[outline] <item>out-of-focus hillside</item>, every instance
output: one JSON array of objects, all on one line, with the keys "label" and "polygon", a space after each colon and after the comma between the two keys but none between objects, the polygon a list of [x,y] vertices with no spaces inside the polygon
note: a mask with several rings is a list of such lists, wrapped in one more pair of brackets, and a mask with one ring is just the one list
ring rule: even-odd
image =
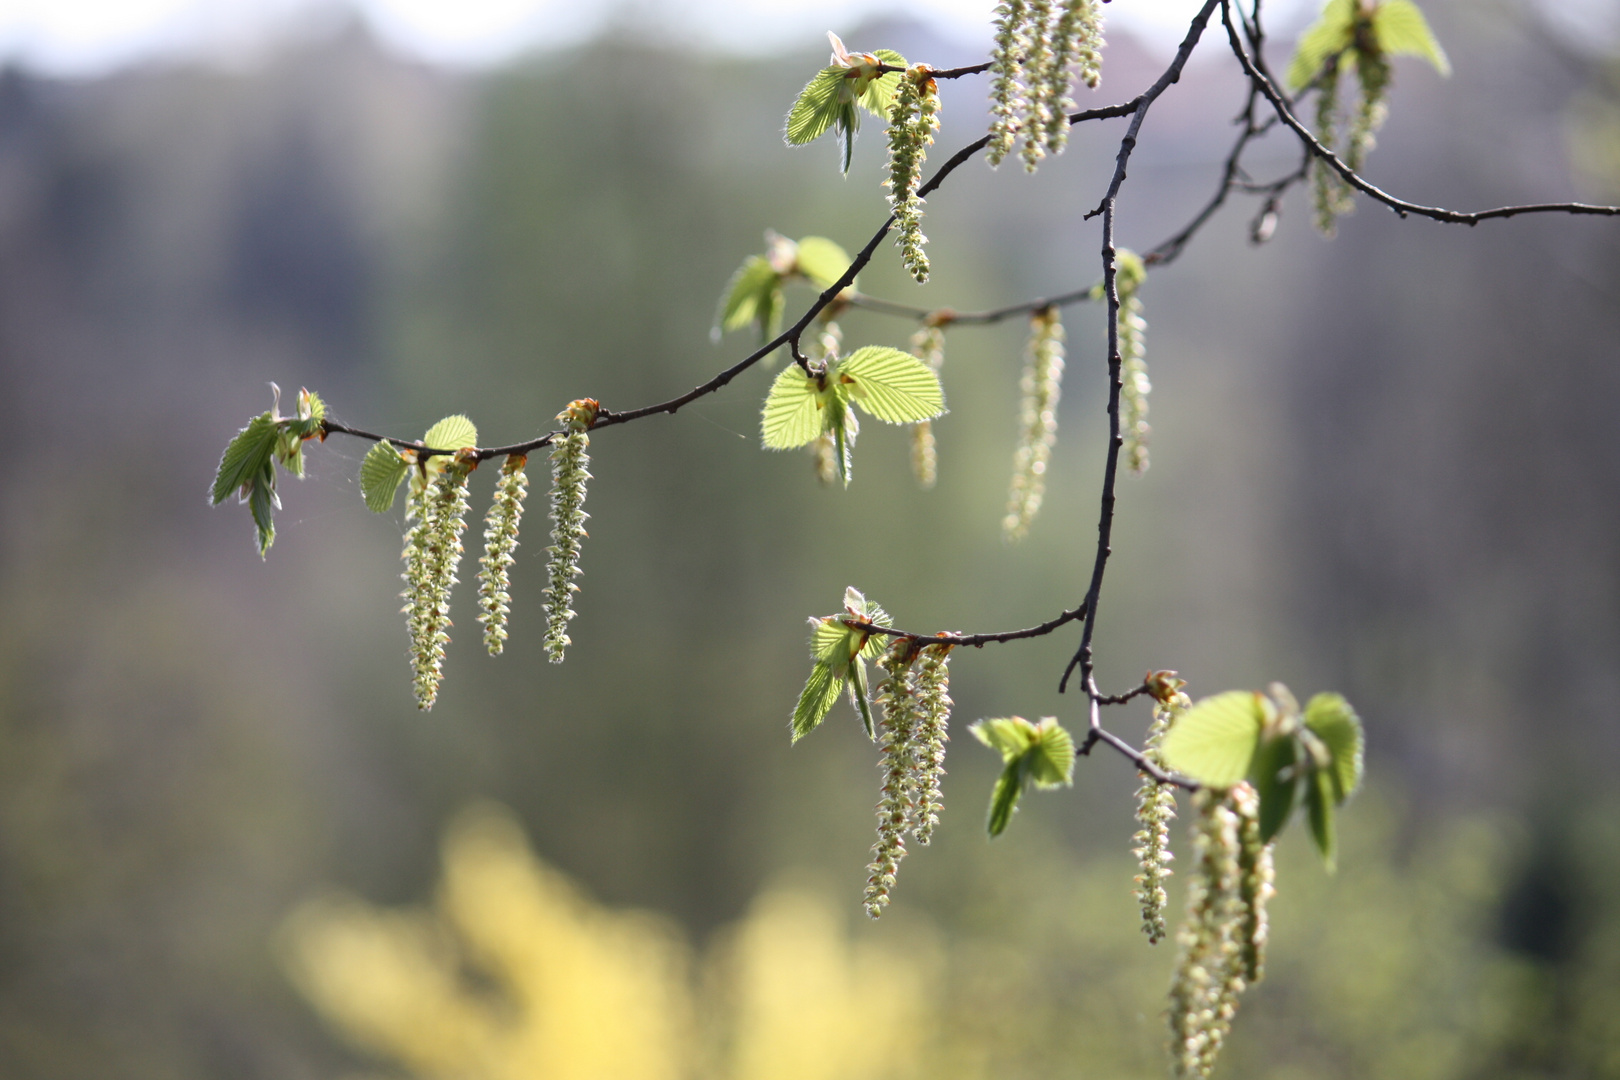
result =
[{"label": "out-of-focus hillside", "polygon": [[[478,650],[465,583],[439,706],[413,709],[397,602],[401,517],[366,513],[354,480],[364,445],[336,439],[309,450],[310,478],[285,484],[277,545],[261,565],[243,511],[203,505],[220,447],[280,387],[318,389],[344,422],[406,436],[465,411],[491,442],[534,436],[571,397],[630,408],[691,387],[750,347],[747,334],[708,339],[719,289],[768,228],[859,245],[884,214],[876,124],[841,181],[830,148],[784,148],[781,116],[825,47],[742,64],[621,37],[473,77],[411,65],[348,29],[245,72],[162,66],[79,83],[0,74],[0,412],[11,457],[0,499],[0,1072],[17,1078],[337,1076],[363,1059],[321,1025],[276,964],[271,944],[288,911],[324,885],[391,909],[430,898],[444,822],[476,798],[512,806],[540,855],[606,904],[662,912],[701,950],[718,949],[769,883],[807,877],[855,910],[877,794],[872,751],[843,705],[815,737],[789,750],[785,722],[806,670],[803,617],[835,610],[846,584],[861,586],[908,626],[995,629],[1034,624],[1075,601],[1086,580],[1102,441],[1100,320],[1075,310],[1060,439],[1043,516],[1019,548],[998,537],[1014,434],[1022,328],[953,331],[948,341],[938,489],[914,490],[903,433],[868,425],[849,491],[820,489],[801,455],[761,453],[755,435],[765,371],[674,416],[605,431],[592,443],[591,531],[567,664],[541,664],[539,492],[515,572],[512,645],[498,661]],[[1300,1075],[1615,1075],[1612,1039],[1592,1011],[1617,993],[1604,781],[1617,762],[1620,234],[1610,221],[1523,219],[1458,230],[1363,208],[1325,245],[1296,197],[1273,244],[1250,250],[1238,210],[1146,287],[1155,466],[1124,489],[1098,650],[1109,686],[1173,665],[1202,693],[1281,678],[1302,692],[1341,688],[1368,721],[1374,786],[1340,880],[1371,936],[1408,949],[1361,971],[1341,921],[1352,906],[1303,859],[1284,860],[1275,985],[1247,1005],[1233,1052],[1247,1076],[1273,1062]],[[939,839],[904,864],[891,931],[939,941],[952,1061],[968,1074],[1049,1076],[1091,1053],[1102,1075],[1156,1070],[1154,1016],[1122,1034],[1076,1021],[1104,975],[1153,1004],[1170,959],[1139,944],[1128,905],[1131,774],[1118,759],[1082,761],[1075,791],[1032,799],[1007,838],[986,846],[981,817],[995,762],[959,737]],[[1468,207],[1579,196],[1565,150],[1565,108],[1595,77],[1502,11],[1434,4],[1456,77],[1402,66],[1370,178],[1410,198]],[[1094,204],[1118,131],[1099,124],[1035,177],[971,165],[928,203],[935,281],[919,292],[886,253],[862,279],[865,292],[969,310],[1086,285],[1096,277]],[[1214,39],[1150,118],[1121,211],[1122,243],[1144,250],[1175,230],[1211,191],[1241,93]],[[1077,716],[1054,686],[1073,639],[1062,636],[957,657],[957,722],[993,714]],[[977,59],[899,23],[843,36],[944,66]],[[1123,37],[1111,43],[1099,103],[1127,99],[1157,63]],[[947,87],[941,152],[978,136],[981,86]],[[901,345],[911,327],[852,312],[845,340]],[[1344,1058],[1393,1016],[1408,1040]],[[1300,1002],[1352,1016],[1337,1035]]]}]

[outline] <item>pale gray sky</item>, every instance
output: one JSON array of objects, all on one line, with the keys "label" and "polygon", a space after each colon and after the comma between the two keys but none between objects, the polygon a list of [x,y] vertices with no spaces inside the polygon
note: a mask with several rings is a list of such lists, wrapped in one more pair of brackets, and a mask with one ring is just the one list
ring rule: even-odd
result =
[{"label": "pale gray sky", "polygon": [[[128,63],[154,57],[205,54],[225,59],[247,58],[300,23],[359,9],[384,39],[410,53],[437,61],[470,66],[495,62],[527,48],[563,45],[582,39],[616,15],[663,27],[677,40],[732,49],[773,49],[799,40],[819,40],[827,29],[846,29],[875,13],[906,13],[932,21],[945,34],[968,41],[986,41],[992,0],[624,0],[618,4],[571,0],[0,0],[0,60],[19,60],[34,70],[67,75],[95,75]],[[1167,43],[1183,30],[1197,0],[1114,0],[1107,9],[1110,23]],[[1315,8],[1317,0],[1267,0],[1267,8],[1278,27],[1297,27]]]}]

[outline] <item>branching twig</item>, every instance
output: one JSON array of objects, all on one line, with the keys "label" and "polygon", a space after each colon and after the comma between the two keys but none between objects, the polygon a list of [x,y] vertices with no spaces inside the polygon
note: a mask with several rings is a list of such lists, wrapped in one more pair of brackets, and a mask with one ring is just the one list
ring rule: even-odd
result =
[{"label": "branching twig", "polygon": [[1514,205],[1473,212],[1464,212],[1410,202],[1389,194],[1364,179],[1333,152],[1322,144],[1293,112],[1289,101],[1278,89],[1273,79],[1257,67],[1244,46],[1232,21],[1230,0],[1219,0],[1231,48],[1252,84],[1269,102],[1279,119],[1298,137],[1309,152],[1322,160],[1351,186],[1386,206],[1402,218],[1414,215],[1445,223],[1473,225],[1485,220],[1506,218],[1533,213],[1563,213],[1578,215],[1620,216],[1620,207],[1568,202]]}]

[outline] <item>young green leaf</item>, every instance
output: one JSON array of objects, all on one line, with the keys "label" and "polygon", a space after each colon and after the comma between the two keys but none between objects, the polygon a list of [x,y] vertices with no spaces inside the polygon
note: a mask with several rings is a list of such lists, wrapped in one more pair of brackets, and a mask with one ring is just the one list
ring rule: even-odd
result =
[{"label": "young green leaf", "polygon": [[1016,717],[986,719],[969,726],[969,731],[983,744],[1001,754],[1005,763],[1022,758],[1039,739],[1038,728],[1023,718]]},{"label": "young green leaf", "polygon": [[1450,64],[1421,11],[1411,0],[1384,0],[1373,11],[1371,17],[1373,29],[1380,49],[1388,55],[1412,55],[1426,60],[1443,76],[1450,76]]},{"label": "young green leaf", "polygon": [[1260,802],[1259,815],[1260,841],[1267,844],[1281,831],[1293,810],[1300,781],[1299,748],[1293,735],[1278,735],[1263,741],[1256,752],[1251,773]]},{"label": "young green leaf", "polygon": [[1307,705],[1303,718],[1304,725],[1324,743],[1332,756],[1331,776],[1335,804],[1341,804],[1359,787],[1364,769],[1364,736],[1359,718],[1346,700],[1336,693],[1322,693],[1314,696]]},{"label": "young green leaf", "polygon": [[792,722],[792,741],[796,742],[820,724],[832,707],[843,689],[845,680],[835,674],[831,665],[824,662],[816,662],[794,711]]},{"label": "young green leaf", "polygon": [[249,480],[246,498],[256,527],[256,537],[261,558],[265,557],[275,538],[272,510],[281,508],[279,498],[275,491],[275,467],[273,461],[267,457],[262,463],[257,474]]},{"label": "young green leaf", "polygon": [[852,260],[841,246],[828,239],[816,236],[799,239],[795,266],[798,272],[817,286],[824,289],[835,283],[851,265]]},{"label": "young green leaf", "polygon": [[1036,787],[1046,789],[1072,785],[1072,775],[1076,757],[1076,749],[1072,736],[1050,716],[1042,720],[1037,730],[1038,740],[1029,753],[1029,774]]},{"label": "young green leaf", "polygon": [[861,718],[864,730],[870,740],[876,741],[876,728],[870,705],[868,684],[864,660],[857,655],[850,669],[849,689],[852,703]]},{"label": "young green leaf", "polygon": [[391,509],[399,486],[407,476],[409,466],[392,443],[378,442],[372,446],[363,459],[360,469],[360,487],[363,498],[368,508],[377,513],[386,513]]},{"label": "young green leaf", "polygon": [[475,426],[465,415],[455,414],[442,419],[431,427],[424,436],[423,443],[428,448],[442,450],[456,450],[477,446],[477,431]]},{"label": "young green leaf", "polygon": [[767,258],[752,254],[746,259],[728,282],[716,320],[717,329],[728,331],[735,330],[757,321],[764,341],[774,336],[781,309],[781,276]]},{"label": "young green leaf", "polygon": [[[898,72],[888,72],[870,81],[860,96],[860,105],[875,115],[887,119],[891,113],[902,75]],[[903,69],[909,67],[905,58],[894,50],[878,49],[872,53],[882,64]]]},{"label": "young green leaf", "polygon": [[785,138],[789,145],[804,145],[823,135],[840,115],[840,101],[848,68],[836,65],[823,69],[804,87],[791,109],[787,119]]},{"label": "young green leaf", "polygon": [[1230,691],[1200,700],[1180,718],[1167,734],[1161,747],[1161,757],[1170,768],[1214,788],[1228,788],[1247,776],[1258,743],[1264,716],[1261,694],[1250,691]]},{"label": "young green leaf", "polygon": [[1003,833],[1010,822],[1024,787],[1025,759],[1017,758],[1006,764],[993,789],[987,819],[987,829],[990,836],[994,837]]},{"label": "young green leaf", "polygon": [[221,458],[210,493],[211,505],[217,505],[233,494],[241,491],[245,498],[247,486],[261,474],[264,464],[270,460],[279,432],[279,426],[272,413],[267,411],[251,420],[228,444]]},{"label": "young green leaf", "polygon": [[762,438],[766,448],[787,449],[807,445],[829,428],[828,405],[835,396],[822,378],[808,376],[798,365],[788,365],[776,377],[769,392],[762,414]]},{"label": "young green leaf", "polygon": [[823,416],[823,420],[834,439],[836,473],[847,489],[852,480],[852,451],[859,429],[858,419],[849,406],[846,385],[833,381],[829,386],[830,393]]},{"label": "young green leaf", "polygon": [[1336,860],[1335,800],[1334,783],[1329,770],[1316,770],[1307,777],[1305,787],[1306,801],[1313,839],[1330,874],[1335,868]]},{"label": "young green leaf", "polygon": [[857,350],[837,365],[836,376],[840,383],[848,386],[852,399],[875,418],[891,423],[912,423],[937,417],[944,413],[944,398],[939,376],[924,362],[902,350],[879,346],[867,346]]},{"label": "young green leaf", "polygon": [[1317,21],[1307,28],[1300,38],[1285,78],[1291,88],[1297,90],[1308,84],[1316,75],[1328,58],[1341,53],[1353,45],[1356,0],[1327,0]]},{"label": "young green leaf", "polygon": [[1024,788],[1032,781],[1039,789],[1065,786],[1072,782],[1075,748],[1072,736],[1051,717],[1043,718],[1038,726],[1021,717],[985,719],[969,726],[969,731],[981,742],[1002,755],[1004,768],[992,793],[987,822],[988,833],[993,837],[1003,832],[1015,811]]}]

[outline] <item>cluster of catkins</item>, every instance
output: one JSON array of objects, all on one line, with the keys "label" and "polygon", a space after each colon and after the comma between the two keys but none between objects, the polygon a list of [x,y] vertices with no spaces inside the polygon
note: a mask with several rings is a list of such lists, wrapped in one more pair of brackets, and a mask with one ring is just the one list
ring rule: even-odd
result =
[{"label": "cluster of catkins", "polygon": [[1063,329],[1057,307],[1049,307],[1033,315],[1025,367],[1021,378],[1020,441],[1016,451],[1007,512],[1003,522],[1003,536],[1011,542],[1025,537],[1044,497],[1045,477],[1057,431],[1057,414],[1064,368]]},{"label": "cluster of catkins", "polygon": [[1272,844],[1260,842],[1259,797],[1245,781],[1225,790],[1200,789],[1193,797],[1192,843],[1196,862],[1191,870],[1185,919],[1175,935],[1180,950],[1169,996],[1170,1051],[1177,1076],[1208,1077],[1235,1015],[1239,994],[1261,979],[1268,931],[1266,905],[1274,892]]},{"label": "cluster of catkins", "polygon": [[449,599],[463,550],[460,537],[466,525],[468,477],[477,464],[476,456],[461,450],[454,455],[433,457],[412,482],[405,510],[410,525],[406,533],[403,552],[405,588],[402,593],[410,643],[414,693],[419,709],[432,709],[442,677],[444,646],[449,640]]},{"label": "cluster of catkins", "polygon": [[897,638],[879,662],[885,674],[877,695],[882,714],[877,735],[881,751],[882,787],[877,809],[877,831],[863,903],[868,916],[878,918],[889,901],[900,861],[906,853],[904,835],[909,832],[920,844],[929,844],[943,805],[942,785],[951,699],[948,694],[948,644],[925,644],[909,638]]},{"label": "cluster of catkins", "polygon": [[[1375,49],[1351,49],[1360,92],[1343,149],[1343,162],[1353,171],[1359,171],[1376,142],[1375,135],[1388,117],[1386,100],[1391,78],[1391,67],[1388,58]],[[1323,235],[1331,237],[1336,233],[1336,218],[1349,213],[1354,209],[1354,191],[1338,172],[1320,158],[1313,158],[1312,167],[1313,206],[1316,226]],[[1328,63],[1321,77],[1316,104],[1317,139],[1329,149],[1336,149],[1341,121],[1339,113],[1339,77],[1341,62],[1336,58]]]},{"label": "cluster of catkins", "polygon": [[[405,505],[408,526],[404,543],[403,593],[415,698],[420,709],[429,710],[436,703],[450,623],[450,597],[463,551],[461,536],[466,527],[468,479],[479,460],[477,451],[469,446],[452,454],[436,454],[419,464],[416,450],[401,450],[401,459],[415,468]],[[588,399],[574,402],[558,416],[566,428],[553,446],[552,534],[545,601],[548,622],[545,645],[553,662],[561,662],[567,643],[566,627],[576,613],[570,607],[583,537],[588,429],[596,418],[597,404]],[[478,597],[484,644],[492,656],[502,654],[507,639],[511,603],[510,578],[528,486],[525,454],[511,454],[506,457],[484,525],[485,552],[480,559]]]},{"label": "cluster of catkins", "polygon": [[1021,155],[1027,169],[1033,172],[1046,153],[1060,153],[1066,143],[1070,112],[1075,106],[1069,95],[1075,69],[1088,87],[1095,88],[1100,83],[1100,51],[1103,45],[1101,12],[1095,0],[1003,0],[995,9],[996,38],[992,57],[992,122],[988,152],[990,164],[997,166],[1023,136]]}]

